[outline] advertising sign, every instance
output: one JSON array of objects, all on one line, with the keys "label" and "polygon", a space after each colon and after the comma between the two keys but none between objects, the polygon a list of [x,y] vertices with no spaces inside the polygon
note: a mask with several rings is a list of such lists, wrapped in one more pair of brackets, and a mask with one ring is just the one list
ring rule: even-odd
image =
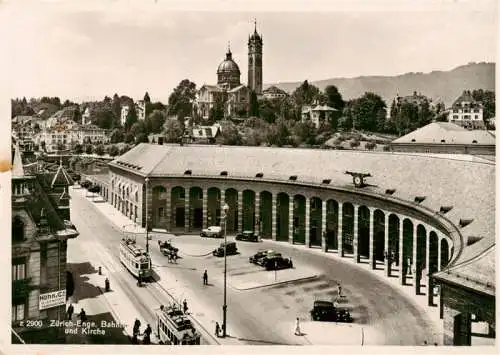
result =
[{"label": "advertising sign", "polygon": [[66,290],[58,290],[60,291],[48,292],[50,293],[40,294],[39,297],[39,310],[42,310],[51,308],[63,305],[65,305],[66,301]]}]

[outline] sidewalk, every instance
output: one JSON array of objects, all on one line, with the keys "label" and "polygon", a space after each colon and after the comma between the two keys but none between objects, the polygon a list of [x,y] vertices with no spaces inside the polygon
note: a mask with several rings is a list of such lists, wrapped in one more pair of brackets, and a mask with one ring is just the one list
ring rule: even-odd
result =
[{"label": "sidewalk", "polygon": [[[137,317],[141,322],[141,332],[145,329],[147,322],[137,315],[141,314],[126,296],[123,290],[112,275],[116,265],[110,264],[109,258],[105,257],[95,241],[89,240],[81,241],[78,245],[76,240],[70,242],[68,249],[68,269],[72,272],[75,283],[75,292],[68,300],[68,305],[72,302],[75,312],[71,320],[76,321],[78,314],[83,307],[87,315],[88,320],[96,322],[96,328],[102,329],[106,334],[95,335],[90,337],[80,334],[68,335],[67,343],[123,344],[129,344],[132,334],[133,322]],[[104,292],[104,281],[107,276],[110,281],[110,292]],[[101,266],[102,275],[98,274],[98,266]],[[107,324],[102,327],[103,320]]]},{"label": "sidewalk", "polygon": [[[214,336],[215,323],[214,319],[220,319],[220,312],[213,312],[213,307],[200,301],[198,296],[187,288],[182,286],[182,283],[174,276],[160,268],[155,270],[161,278],[161,281],[149,284],[145,287],[159,288],[164,292],[169,295],[173,302],[180,302],[184,299],[189,299],[189,307],[190,317],[196,327],[202,334],[204,339],[211,344],[232,345],[241,345],[242,343],[231,327],[228,327],[227,332],[232,337],[222,338],[218,338]],[[123,230],[124,226],[129,226],[133,225],[132,221],[119,212],[112,206],[106,202],[95,202],[94,206],[119,229]],[[76,192],[92,201],[91,193],[84,189],[72,189]],[[126,227],[127,231],[132,230],[138,233],[145,233],[145,228],[133,227]]]}]

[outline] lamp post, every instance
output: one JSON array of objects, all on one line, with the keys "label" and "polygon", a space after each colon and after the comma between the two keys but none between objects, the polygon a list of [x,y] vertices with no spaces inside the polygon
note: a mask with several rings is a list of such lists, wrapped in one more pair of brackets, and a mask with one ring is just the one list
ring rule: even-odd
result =
[{"label": "lamp post", "polygon": [[148,187],[149,179],[147,176],[145,179],[146,188],[145,195],[145,208],[146,214],[145,219],[146,239],[146,252],[149,253],[149,245],[148,226]]},{"label": "lamp post", "polygon": [[222,215],[224,223],[224,231],[223,229],[224,237],[224,276],[223,311],[223,316],[222,333],[222,337],[226,337],[227,321],[227,304],[226,300],[227,294],[227,235],[226,231],[227,227],[227,212],[229,209],[228,203],[225,203],[222,208],[223,208],[223,215]]}]

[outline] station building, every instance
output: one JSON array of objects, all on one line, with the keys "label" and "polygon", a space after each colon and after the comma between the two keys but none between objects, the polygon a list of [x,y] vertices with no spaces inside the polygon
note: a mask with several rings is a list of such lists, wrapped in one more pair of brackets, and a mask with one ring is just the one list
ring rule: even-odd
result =
[{"label": "station building", "polygon": [[495,164],[490,161],[459,156],[420,155],[403,153],[340,151],[255,147],[141,144],[109,163],[109,174],[94,179],[101,187],[101,194],[111,204],[134,222],[145,226],[147,210],[149,228],[165,229],[174,233],[198,232],[204,227],[221,224],[221,208],[226,202],[229,208],[224,225],[229,235],[244,230],[255,230],[264,238],[317,248],[368,263],[373,270],[383,264],[386,277],[398,277],[400,283],[413,288],[416,294],[426,294],[429,307],[439,307],[445,330],[444,345],[470,345],[472,333],[471,321],[480,319],[488,324],[492,337],[495,329],[495,241],[494,236],[495,214]]}]

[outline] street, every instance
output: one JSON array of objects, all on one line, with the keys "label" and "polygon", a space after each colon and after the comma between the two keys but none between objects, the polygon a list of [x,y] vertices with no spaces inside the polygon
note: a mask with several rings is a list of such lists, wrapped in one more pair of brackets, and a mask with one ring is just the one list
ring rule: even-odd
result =
[{"label": "street", "polygon": [[[338,282],[342,284],[342,292],[346,297],[340,306],[349,308],[354,319],[354,326],[362,327],[371,336],[364,339],[364,345],[422,345],[425,340],[429,343],[440,342],[440,336],[428,316],[414,302],[367,271],[355,268],[341,261],[292,247],[286,243],[276,243],[264,241],[257,243],[238,241],[239,255],[228,256],[228,334],[246,344],[295,344],[299,345],[312,343],[307,338],[294,336],[294,322],[297,316],[305,323],[310,319],[309,313],[314,300],[333,300],[337,298]],[[196,318],[210,318],[213,325],[222,323],[223,283],[223,259],[212,256],[210,252],[221,243],[222,239],[207,239],[194,235],[173,237],[171,241],[181,251],[177,264],[169,263],[159,249],[157,239],[150,240],[149,247],[152,259],[155,281],[142,288],[137,288],[135,279],[120,263],[118,256],[118,245],[123,233],[88,200],[78,191],[71,190],[71,218],[81,235],[67,246],[70,250],[76,240],[81,247],[89,246],[87,252],[98,254],[113,281],[119,284],[142,318],[154,326],[154,309],[171,301],[166,292],[172,285],[166,281],[175,279],[185,289],[185,293],[178,295],[180,303],[185,298],[189,304],[195,302],[202,311],[191,314]],[[295,270],[268,272],[248,263],[248,257],[262,249],[274,249],[293,260]],[[267,287],[252,288],[237,287],[236,280],[246,275],[250,278],[277,277],[277,281],[288,271],[300,273],[302,269],[307,269],[311,277]],[[324,337],[331,338],[331,344],[342,344],[341,332],[333,333],[328,332]],[[208,286],[202,285],[202,275],[205,268],[209,274]],[[315,324],[315,329],[330,329],[330,325]],[[145,239],[143,234],[136,241],[145,248]],[[214,332],[212,328],[201,334],[207,337]],[[349,325],[338,323],[338,329],[347,329]],[[340,338],[333,339],[337,333]]]}]

